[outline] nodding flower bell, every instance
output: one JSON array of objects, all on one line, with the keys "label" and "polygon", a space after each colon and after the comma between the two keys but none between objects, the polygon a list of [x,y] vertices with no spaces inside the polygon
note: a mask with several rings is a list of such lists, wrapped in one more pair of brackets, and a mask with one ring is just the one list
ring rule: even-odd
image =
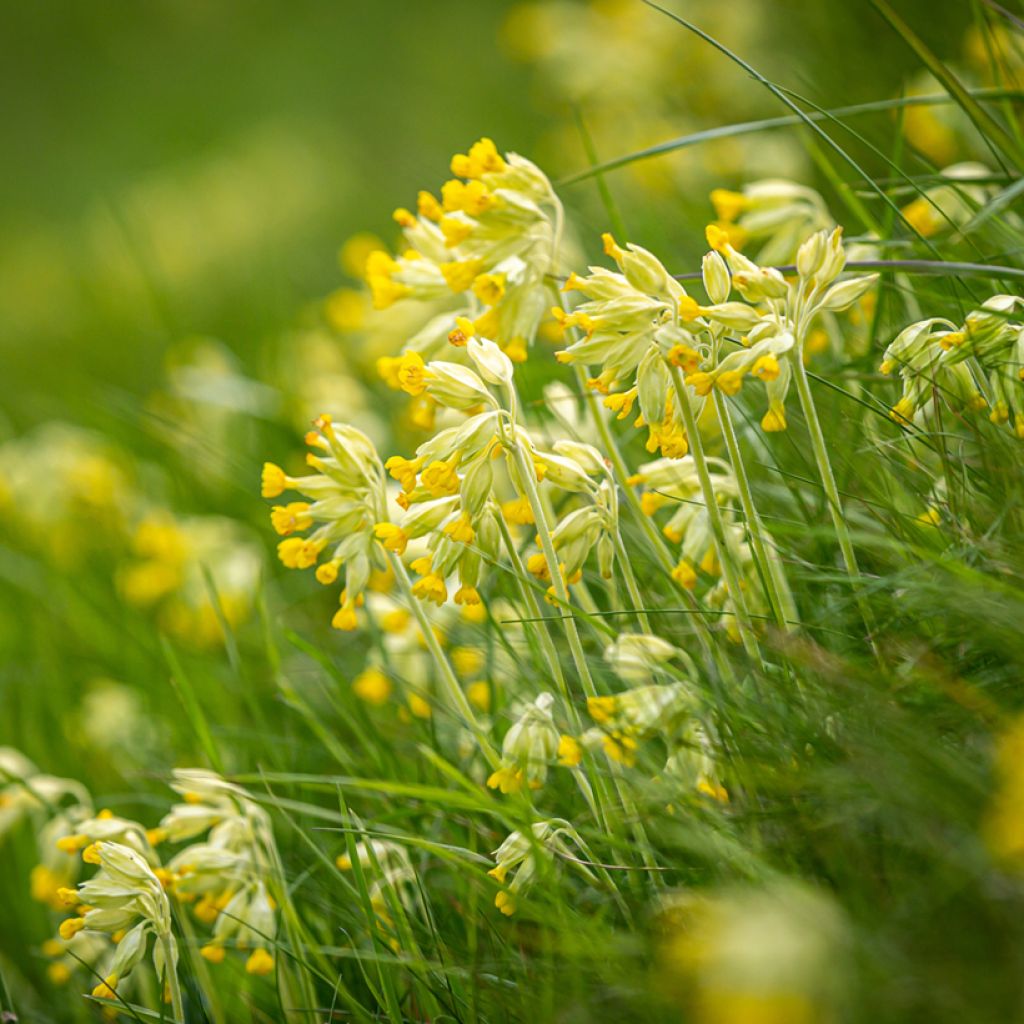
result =
[{"label": "nodding flower bell", "polygon": [[[569,844],[573,844],[589,859],[589,852],[582,840],[569,823],[561,818],[534,822],[527,834],[517,830],[511,833],[493,853],[496,865],[487,873],[503,887],[495,896],[495,905],[505,916],[511,916],[518,909],[518,900],[536,880],[542,869],[556,856],[568,858],[588,877],[593,877]],[[510,882],[508,876],[515,872]]]},{"label": "nodding flower bell", "polygon": [[503,741],[501,764],[487,780],[487,785],[504,793],[516,792],[525,784],[532,789],[539,789],[546,780],[549,766],[558,752],[559,734],[555,726],[552,713],[554,698],[550,693],[542,693],[530,704],[507,732]]},{"label": "nodding flower bell", "polygon": [[[991,405],[990,420],[997,425],[1008,424],[1016,437],[1024,439],[1024,323],[1014,320],[1014,312],[1024,308],[1024,302],[1017,296],[997,295],[989,298],[979,308],[968,313],[961,328],[945,318],[933,318],[912,324],[899,333],[887,348],[880,369],[885,374],[897,369],[903,385],[901,397],[889,414],[898,424],[922,426],[936,410],[936,403],[940,401],[975,411]],[[987,399],[980,389],[974,373],[977,367],[985,374],[991,398]]]},{"label": "nodding flower bell", "polygon": [[188,841],[208,832],[204,841],[193,843],[179,851],[166,865],[175,894],[184,901],[194,901],[193,912],[201,922],[213,925],[211,940],[199,950],[210,963],[221,963],[227,946],[250,952],[245,967],[250,974],[267,974],[275,968],[271,949],[276,931],[276,906],[268,888],[276,876],[277,854],[269,818],[243,788],[227,782],[214,773],[198,769],[176,770],[172,787],[184,798],[160,822],[158,838],[172,842]]},{"label": "nodding flower bell", "polygon": [[68,903],[76,902],[87,909],[79,916],[68,918],[61,925],[60,934],[66,941],[81,931],[121,935],[114,957],[103,980],[93,990],[94,997],[114,999],[119,985],[145,956],[150,936],[154,937],[152,960],[158,977],[168,984],[168,976],[177,973],[177,945],[171,929],[171,913],[168,898],[161,881],[143,857],[132,848],[112,841],[99,841],[95,845],[99,870],[95,876],[67,893]]}]

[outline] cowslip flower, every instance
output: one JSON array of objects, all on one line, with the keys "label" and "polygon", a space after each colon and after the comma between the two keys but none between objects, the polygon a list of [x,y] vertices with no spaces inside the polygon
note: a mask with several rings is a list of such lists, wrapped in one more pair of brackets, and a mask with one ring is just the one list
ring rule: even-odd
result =
[{"label": "cowslip flower", "polygon": [[749,243],[759,244],[758,261],[765,264],[791,262],[799,245],[813,232],[832,228],[835,223],[821,195],[811,188],[783,179],[763,179],[745,185],[738,191],[717,188],[711,192],[710,199],[717,218],[716,227],[725,232],[736,249],[746,248]]},{"label": "cowslip flower", "polygon": [[157,975],[168,988],[176,984],[177,946],[171,927],[170,904],[162,883],[146,860],[132,848],[116,842],[101,841],[96,844],[96,860],[100,869],[93,878],[66,892],[66,901],[88,908],[80,915],[65,919],[60,928],[61,937],[68,940],[81,931],[120,934],[114,958],[103,981],[94,988],[92,994],[99,998],[115,999],[119,985],[145,957],[150,936],[154,938],[151,956]]},{"label": "cowslip flower", "polygon": [[[503,887],[496,893],[494,904],[504,916],[511,916],[517,909],[519,900],[536,880],[543,868],[557,855],[579,862],[568,842],[574,843],[587,856],[589,852],[577,833],[568,822],[561,819],[536,821],[526,833],[518,830],[512,832],[493,853],[496,865],[487,873]],[[584,866],[578,865],[588,877],[593,877]]]},{"label": "cowslip flower", "polygon": [[[437,330],[440,321],[432,318],[409,346],[415,354],[430,354],[447,334],[453,346],[465,346],[467,337],[478,332],[496,341],[502,351],[517,361],[524,359],[545,309],[546,276],[555,270],[563,218],[562,207],[546,176],[534,164],[515,154],[500,154],[492,141],[484,137],[463,154],[455,154],[450,165],[455,177],[441,185],[440,198],[428,191],[420,191],[414,211],[399,207],[392,215],[403,231],[404,251],[395,257],[382,250],[369,254],[365,274],[378,310],[406,300],[420,301],[431,311],[448,295],[452,305],[444,333]],[[394,362],[386,357],[380,367],[385,379],[395,380]]]},{"label": "cowslip flower", "polygon": [[345,570],[345,586],[341,595],[341,606],[331,622],[339,630],[354,630],[357,624],[356,607],[360,604],[374,569],[383,570],[388,566],[374,531],[378,523],[387,522],[383,467],[373,444],[362,432],[347,424],[335,424],[329,416],[321,416],[305,439],[312,449],[305,461],[316,473],[293,478],[271,462],[263,466],[262,493],[265,498],[277,498],[287,490],[298,491],[310,500],[275,507],[271,515],[273,526],[284,538],[278,545],[279,558],[287,568],[316,568],[316,580],[328,586],[336,581],[342,566]]},{"label": "cowslip flower", "polygon": [[554,697],[549,693],[542,693],[522,713],[506,734],[502,746],[501,765],[488,777],[487,786],[507,794],[520,790],[525,783],[530,789],[538,789],[545,783],[549,766],[558,752],[559,734],[555,726],[552,711]]},{"label": "cowslip flower", "polygon": [[276,905],[270,894],[277,858],[272,831],[267,813],[249,797],[245,790],[206,770],[175,770],[172,787],[183,796],[183,802],[175,805],[158,826],[158,839],[169,842],[187,841],[207,832],[206,840],[184,847],[165,866],[175,893],[183,901],[194,902],[193,912],[200,921],[213,926],[211,938],[199,951],[210,963],[221,963],[228,943],[240,950],[250,950],[245,969],[252,974],[267,974],[274,969],[274,958],[270,948],[276,932]]}]

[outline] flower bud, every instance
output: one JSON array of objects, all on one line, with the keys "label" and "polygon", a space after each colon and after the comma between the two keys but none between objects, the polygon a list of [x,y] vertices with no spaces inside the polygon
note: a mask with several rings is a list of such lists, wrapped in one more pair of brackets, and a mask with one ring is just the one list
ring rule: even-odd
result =
[{"label": "flower bud", "polygon": [[514,367],[508,356],[491,340],[484,338],[471,338],[467,345],[467,352],[479,371],[484,380],[491,384],[508,386],[511,382],[514,374]]},{"label": "flower bud", "polygon": [[712,303],[721,303],[726,301],[731,290],[731,284],[729,272],[725,262],[720,253],[716,251],[710,251],[704,257],[702,263],[702,277],[705,290]]}]

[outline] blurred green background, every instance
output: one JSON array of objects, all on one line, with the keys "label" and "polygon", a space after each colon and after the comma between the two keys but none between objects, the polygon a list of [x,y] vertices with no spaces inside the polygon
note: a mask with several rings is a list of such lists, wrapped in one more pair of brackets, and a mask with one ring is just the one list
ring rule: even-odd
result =
[{"label": "blurred green background", "polygon": [[[335,252],[353,230],[387,231],[389,210],[444,173],[448,155],[483,133],[496,137],[502,147],[536,156],[539,142],[564,121],[569,98],[543,86],[532,64],[514,59],[500,37],[512,3],[434,0],[430,4],[353,2],[219,2],[152,0],[139,5],[112,2],[4,4],[0,16],[0,142],[5,156],[0,164],[0,354],[5,376],[2,429],[19,431],[50,416],[102,422],[127,394],[144,394],[159,383],[161,355],[170,344],[194,332],[216,336],[251,362],[262,339],[290,323],[301,305],[321,296],[337,284]],[[675,2],[671,9],[696,19],[763,70],[824,106],[893,95],[914,69],[914,58],[866,3],[765,0],[735,6]],[[730,83],[728,113],[776,113],[778,106],[719,55],[709,53],[707,66],[689,74],[688,97]],[[972,14],[970,3],[901,3],[900,7],[940,52],[955,57]],[[636,0],[633,18],[653,24],[685,54],[694,47],[684,30]],[[560,149],[543,147],[555,174],[581,167],[578,139],[566,128]],[[630,226],[639,233],[672,215],[666,210],[631,210]],[[684,120],[705,128],[721,123],[723,110],[711,106]],[[666,99],[654,94],[637,98],[634,121]],[[566,195],[571,203],[594,190],[587,184]]]}]

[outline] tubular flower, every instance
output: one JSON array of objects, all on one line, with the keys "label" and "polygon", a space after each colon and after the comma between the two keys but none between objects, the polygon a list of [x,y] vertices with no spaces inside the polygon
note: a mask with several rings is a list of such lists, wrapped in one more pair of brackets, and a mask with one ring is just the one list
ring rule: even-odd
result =
[{"label": "tubular flower", "polygon": [[400,554],[408,537],[387,520],[384,493],[385,473],[372,442],[353,426],[334,423],[330,416],[319,416],[305,440],[312,450],[305,461],[316,473],[300,477],[272,474],[276,486],[302,493],[310,500],[275,507],[271,517],[275,528],[288,534],[278,545],[279,558],[287,568],[315,568],[318,581],[328,586],[337,579],[341,568],[345,568],[345,583],[341,606],[332,623],[343,631],[357,627],[356,611],[373,570],[387,568],[383,548]]},{"label": "tubular flower", "polygon": [[546,779],[549,765],[554,759],[559,749],[559,734],[555,726],[551,710],[555,699],[550,693],[542,693],[523,713],[507,732],[503,742],[501,764],[487,780],[488,787],[507,793],[516,792],[525,784],[531,789],[539,789]]}]

